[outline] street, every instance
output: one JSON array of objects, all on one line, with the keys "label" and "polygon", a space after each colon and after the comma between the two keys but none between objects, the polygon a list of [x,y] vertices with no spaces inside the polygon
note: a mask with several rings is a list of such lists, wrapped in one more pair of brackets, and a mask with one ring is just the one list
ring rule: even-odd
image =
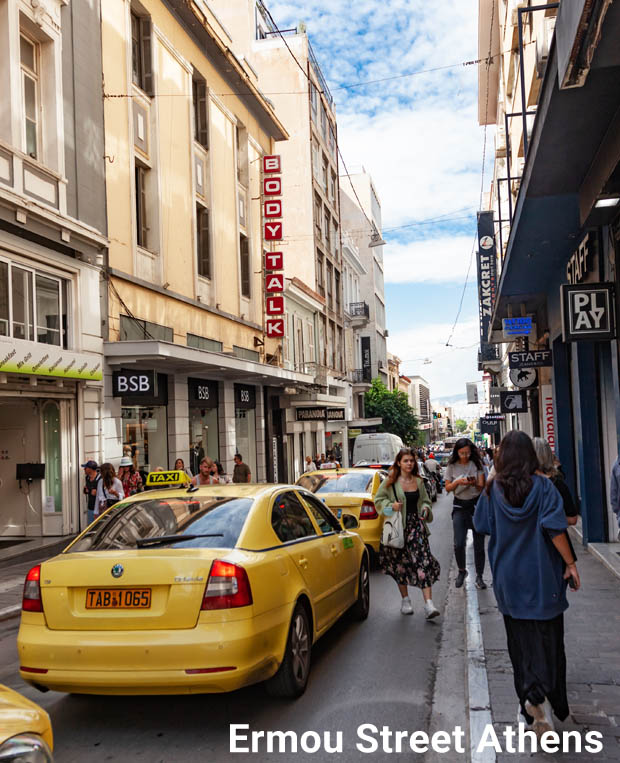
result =
[{"label": "street", "polygon": [[[221,761],[229,756],[229,724],[247,723],[254,730],[316,731],[344,732],[344,760],[367,760],[369,755],[356,751],[357,727],[365,722],[411,731],[427,729],[443,617],[428,623],[424,619],[421,592],[410,591],[415,613],[411,618],[399,614],[399,595],[394,581],[375,569],[371,577],[371,607],[369,619],[359,625],[344,618],[314,647],[309,686],[303,696],[293,703],[269,698],[260,684],[231,694],[163,697],[68,696],[54,692],[44,694],[24,684],[18,675],[16,645],[18,619],[0,623],[0,681],[33,699],[49,712],[54,729],[56,758],[60,763],[139,760],[158,761],[202,761],[210,757]],[[442,566],[442,575],[432,597],[442,613],[447,591],[447,575],[452,559],[451,501],[443,493],[435,505],[430,547]],[[257,760],[283,759],[277,753],[267,755],[263,740]],[[313,760],[332,760],[334,756],[321,751],[312,756]]]}]

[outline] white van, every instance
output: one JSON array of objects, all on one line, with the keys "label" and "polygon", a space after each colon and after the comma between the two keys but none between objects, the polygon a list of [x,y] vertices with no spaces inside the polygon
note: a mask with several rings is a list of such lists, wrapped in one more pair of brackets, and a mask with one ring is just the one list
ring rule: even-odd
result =
[{"label": "white van", "polygon": [[369,463],[379,463],[384,464],[393,462],[397,454],[404,446],[401,438],[396,435],[388,433],[375,433],[371,434],[361,434],[356,437],[353,452],[353,463],[354,465],[362,461]]}]

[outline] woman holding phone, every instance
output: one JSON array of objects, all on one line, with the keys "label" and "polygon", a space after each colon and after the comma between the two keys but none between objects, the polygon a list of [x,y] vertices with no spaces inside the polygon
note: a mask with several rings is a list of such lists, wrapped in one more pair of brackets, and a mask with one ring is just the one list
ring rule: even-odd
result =
[{"label": "woman holding phone", "polygon": [[392,576],[396,582],[402,597],[401,606],[401,615],[413,615],[413,608],[408,592],[408,586],[414,586],[422,589],[425,605],[426,619],[432,619],[440,615],[432,600],[432,584],[439,579],[440,565],[431,553],[428,538],[429,532],[425,523],[432,518],[431,503],[425,488],[423,479],[419,476],[417,460],[414,451],[409,448],[402,448],[397,455],[388,477],[384,480],[375,497],[375,506],[378,512],[387,517],[391,516],[396,512],[402,512],[405,543],[403,549],[380,545],[379,562],[384,573]]},{"label": "woman holding phone", "polygon": [[485,485],[485,476],[478,449],[468,438],[461,438],[456,442],[444,475],[446,491],[454,493],[452,516],[454,537],[454,551],[459,570],[457,576],[455,586],[461,588],[468,573],[466,566],[466,542],[468,530],[472,530],[473,536],[477,589],[487,589],[483,577],[485,562],[484,536],[476,531],[473,524],[473,517],[476,503]]}]

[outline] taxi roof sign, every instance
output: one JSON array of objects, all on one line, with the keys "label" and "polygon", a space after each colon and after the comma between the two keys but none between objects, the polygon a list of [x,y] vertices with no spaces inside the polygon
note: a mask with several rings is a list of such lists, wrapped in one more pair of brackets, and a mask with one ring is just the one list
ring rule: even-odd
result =
[{"label": "taxi roof sign", "polygon": [[158,471],[150,472],[147,477],[146,484],[147,487],[174,487],[187,485],[190,481],[189,477],[183,470],[172,470],[170,471]]}]

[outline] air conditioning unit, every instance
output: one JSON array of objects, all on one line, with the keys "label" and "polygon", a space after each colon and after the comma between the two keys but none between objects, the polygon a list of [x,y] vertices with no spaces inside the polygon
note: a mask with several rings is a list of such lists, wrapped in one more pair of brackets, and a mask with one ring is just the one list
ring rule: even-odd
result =
[{"label": "air conditioning unit", "polygon": [[386,328],[384,331],[384,338],[388,338],[389,336],[389,332]]}]

